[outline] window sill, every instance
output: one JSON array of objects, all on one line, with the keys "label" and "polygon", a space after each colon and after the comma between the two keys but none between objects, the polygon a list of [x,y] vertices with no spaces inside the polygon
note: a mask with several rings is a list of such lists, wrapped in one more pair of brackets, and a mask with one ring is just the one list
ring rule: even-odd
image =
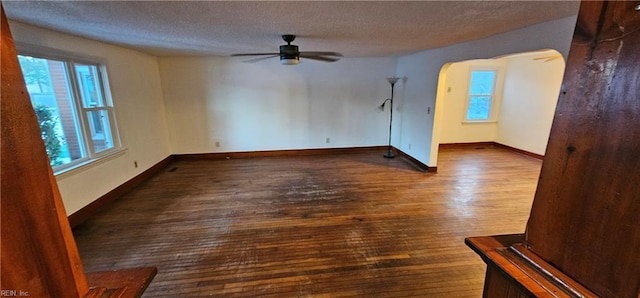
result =
[{"label": "window sill", "polygon": [[63,179],[83,171],[87,170],[103,163],[107,161],[112,160],[125,154],[128,148],[119,148],[100,156],[96,158],[91,159],[76,165],[72,167],[57,171],[54,172],[54,176],[58,179]]},{"label": "window sill", "polygon": [[496,123],[499,121],[495,120],[482,120],[478,121],[463,121],[460,123],[465,124],[489,124]]}]

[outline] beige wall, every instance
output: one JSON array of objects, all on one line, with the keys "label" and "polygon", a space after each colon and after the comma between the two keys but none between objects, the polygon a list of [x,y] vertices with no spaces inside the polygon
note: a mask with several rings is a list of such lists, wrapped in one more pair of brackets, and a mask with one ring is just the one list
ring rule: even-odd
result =
[{"label": "beige wall", "polygon": [[190,153],[230,152],[291,149],[350,147],[383,145],[387,142],[388,120],[388,111],[383,112],[376,108],[389,95],[390,87],[385,78],[393,75],[395,58],[346,58],[334,63],[324,63],[305,59],[297,66],[282,66],[276,58],[253,63],[243,63],[241,58],[218,57],[160,57],[160,66],[173,152],[177,154]]},{"label": "beige wall", "polygon": [[[103,60],[107,67],[109,82],[122,144],[125,149],[122,153],[82,168],[56,176],[67,214],[73,213],[167,157],[171,153],[162,96],[157,58],[132,50],[86,39],[68,35],[16,22],[10,22],[12,33],[20,48],[46,48],[66,52],[83,57],[89,56]],[[134,168],[134,161],[137,161],[138,167]]]},{"label": "beige wall", "polygon": [[[496,135],[496,142],[537,154],[544,155],[546,148],[558,98],[564,72],[565,63],[559,52],[551,51],[546,52],[517,55],[509,57],[503,92],[503,97]],[[555,55],[559,58],[549,60],[543,59],[536,60],[537,57],[548,57]]]},{"label": "beige wall", "polygon": [[[538,154],[544,154],[553,118],[564,71],[564,60],[559,52],[552,50],[516,54],[496,59],[469,60],[450,64],[441,80],[445,80],[442,99],[440,144],[455,143],[495,142]],[[499,112],[495,122],[481,123],[467,123],[463,121],[466,108],[470,68],[493,68],[498,70],[495,103]],[[558,57],[550,60],[540,58],[546,57]]]}]

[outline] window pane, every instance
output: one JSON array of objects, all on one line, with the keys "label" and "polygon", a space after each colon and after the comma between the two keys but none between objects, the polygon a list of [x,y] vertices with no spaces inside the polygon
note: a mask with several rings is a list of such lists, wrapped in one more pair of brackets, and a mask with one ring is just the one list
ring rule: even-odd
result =
[{"label": "window pane", "polygon": [[63,165],[82,158],[86,157],[77,119],[69,86],[68,76],[64,62],[19,55],[19,60],[30,98],[40,126],[42,136],[52,167]]},{"label": "window pane", "polygon": [[470,89],[469,94],[481,95],[479,94],[489,95],[493,93],[494,84],[495,76],[495,71],[471,71],[471,76]]},{"label": "window pane", "polygon": [[106,110],[96,110],[87,112],[87,114],[94,150],[97,153],[114,147],[111,133],[108,115]]},{"label": "window pane", "polygon": [[98,74],[98,68],[94,65],[90,65],[76,64],[74,65],[78,81],[79,88],[80,94],[82,100],[83,106],[87,108],[92,107],[101,107],[105,106],[104,102],[100,88],[100,82]]},{"label": "window pane", "polygon": [[467,120],[488,120],[490,115],[491,103],[491,96],[470,96],[469,101],[469,106],[467,112]]}]

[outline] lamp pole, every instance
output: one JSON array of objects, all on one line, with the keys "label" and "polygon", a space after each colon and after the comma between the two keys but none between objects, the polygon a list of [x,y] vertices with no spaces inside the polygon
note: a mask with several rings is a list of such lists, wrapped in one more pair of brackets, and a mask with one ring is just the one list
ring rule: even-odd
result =
[{"label": "lamp pole", "polygon": [[383,108],[387,100],[390,102],[390,118],[389,123],[388,144],[388,151],[383,156],[386,158],[394,158],[394,153],[392,152],[391,141],[392,128],[393,112],[394,87],[399,78],[394,76],[395,77],[390,77],[386,79],[390,83],[391,87],[391,97],[388,99],[383,102],[382,107]]}]

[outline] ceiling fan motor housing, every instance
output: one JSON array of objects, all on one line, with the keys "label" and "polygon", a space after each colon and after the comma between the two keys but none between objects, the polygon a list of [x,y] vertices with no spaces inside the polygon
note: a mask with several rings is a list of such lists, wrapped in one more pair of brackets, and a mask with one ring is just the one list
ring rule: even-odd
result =
[{"label": "ceiling fan motor housing", "polygon": [[295,45],[292,45],[289,44],[285,45],[281,45],[280,48],[280,59],[282,64],[298,64],[299,60],[299,47]]}]

